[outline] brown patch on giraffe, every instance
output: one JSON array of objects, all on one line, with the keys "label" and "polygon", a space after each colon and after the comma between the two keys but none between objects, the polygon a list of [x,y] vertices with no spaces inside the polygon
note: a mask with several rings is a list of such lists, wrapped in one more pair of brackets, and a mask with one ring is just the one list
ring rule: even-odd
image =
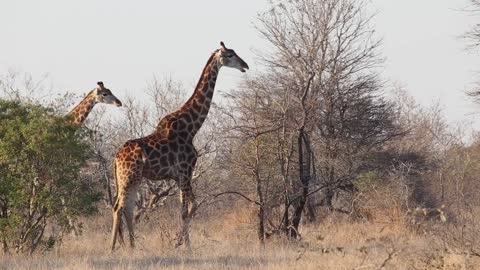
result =
[{"label": "brown patch on giraffe", "polygon": [[187,113],[183,115],[183,118],[187,124],[188,125],[192,120],[191,116],[189,116],[191,115]]},{"label": "brown patch on giraffe", "polygon": [[170,151],[167,155],[169,164],[174,164],[175,162],[175,155],[171,152]]},{"label": "brown patch on giraffe", "polygon": [[174,141],[170,142],[169,145],[170,151],[177,152],[178,150],[178,142]]},{"label": "brown patch on giraffe", "polygon": [[169,143],[169,147],[171,147],[171,142],[175,142],[178,136],[179,135],[175,132],[171,132],[173,131],[171,129],[169,133],[169,138],[168,138],[170,142]]},{"label": "brown patch on giraffe", "polygon": [[151,160],[149,162],[149,166],[153,167],[157,166],[160,162],[160,160],[159,160],[155,158],[155,159],[152,157],[150,157]]},{"label": "brown patch on giraffe", "polygon": [[194,110],[192,114],[191,114],[192,116],[192,120],[193,118],[195,122],[195,119],[194,118],[198,117],[198,114],[202,108],[201,104],[200,106],[200,101],[201,100],[197,99],[193,102],[192,107],[193,111]]},{"label": "brown patch on giraffe", "polygon": [[196,129],[200,129],[202,125],[200,122],[195,122],[194,125],[195,130]]},{"label": "brown patch on giraffe", "polygon": [[187,126],[186,122],[182,119],[181,119],[176,122],[178,122],[177,126],[177,130],[179,131],[184,130],[188,127]]},{"label": "brown patch on giraffe", "polygon": [[161,153],[160,152],[155,150],[156,151],[154,151],[149,155],[149,159],[156,159],[160,157],[161,157]]},{"label": "brown patch on giraffe", "polygon": [[163,156],[160,158],[160,162],[161,166],[166,167],[168,166],[168,161],[167,156]]},{"label": "brown patch on giraffe", "polygon": [[[180,139],[184,140],[181,138],[187,138],[189,135],[190,134],[186,131],[181,131],[179,132],[178,133],[178,134],[180,138]],[[186,130],[185,128],[184,130]]]},{"label": "brown patch on giraffe", "polygon": [[[201,106],[197,103],[199,102],[195,101],[194,105],[191,106],[196,108],[193,108],[191,116],[192,121],[190,122],[194,122],[197,121],[199,117],[198,113],[200,112],[201,108]],[[193,113],[193,112],[198,112],[194,114]]]}]

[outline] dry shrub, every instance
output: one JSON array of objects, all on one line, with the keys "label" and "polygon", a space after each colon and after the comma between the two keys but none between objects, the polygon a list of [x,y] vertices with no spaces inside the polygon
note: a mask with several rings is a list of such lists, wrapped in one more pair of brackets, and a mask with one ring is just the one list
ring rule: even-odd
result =
[{"label": "dry shrub", "polygon": [[148,242],[152,235],[153,234],[156,240],[154,244],[157,247],[165,248],[174,246],[178,231],[180,230],[181,223],[180,216],[180,205],[177,196],[173,196],[167,200],[166,200],[163,206],[145,214],[142,220],[136,223],[136,230],[137,238],[141,239],[140,241]]},{"label": "dry shrub", "polygon": [[408,227],[409,221],[408,213],[412,205],[412,188],[410,182],[411,180],[409,174],[399,170],[393,171],[382,179],[376,174],[368,174],[363,176],[356,182],[356,186],[359,190],[354,200],[354,216],[365,218],[370,221],[386,225],[392,229],[399,228],[404,228]]},{"label": "dry shrub", "polygon": [[432,225],[430,228],[439,242],[443,245],[448,252],[456,254],[472,255],[476,257],[480,257],[480,207],[477,206],[470,209],[464,209],[455,213],[455,220],[447,223],[441,226],[436,226]]},{"label": "dry shrub", "polygon": [[238,237],[242,235],[248,234],[249,231],[254,232],[255,228],[255,224],[258,210],[253,204],[249,204],[239,201],[237,201],[228,211],[224,211],[221,214],[211,218],[210,220],[205,220],[201,223],[207,224],[210,230],[225,237],[233,236]]},{"label": "dry shrub", "polygon": [[476,254],[480,256],[480,212],[480,184],[477,177],[480,173],[480,144],[478,139],[468,146],[461,144],[455,144],[445,150],[439,158],[438,167],[425,177],[426,186],[429,190],[429,194],[435,195],[435,199],[439,204],[445,207],[440,209],[445,212],[446,223],[431,222],[423,229],[435,235],[445,248],[451,252],[463,254]]},{"label": "dry shrub", "polygon": [[356,214],[366,218],[371,221],[385,224],[389,224],[393,226],[406,226],[408,222],[406,205],[402,199],[398,197],[395,191],[395,188],[390,186],[381,186],[372,188],[372,190],[361,194],[359,200],[361,202],[356,209]]}]

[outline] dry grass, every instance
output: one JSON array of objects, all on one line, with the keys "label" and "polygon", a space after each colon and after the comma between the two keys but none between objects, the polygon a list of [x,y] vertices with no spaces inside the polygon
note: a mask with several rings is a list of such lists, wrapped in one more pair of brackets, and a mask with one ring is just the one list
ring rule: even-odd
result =
[{"label": "dry grass", "polygon": [[137,225],[138,246],[136,250],[120,249],[112,254],[108,251],[110,220],[109,213],[93,220],[87,221],[84,235],[78,239],[67,239],[54,251],[29,257],[6,255],[1,258],[0,269],[16,270],[21,269],[281,269],[441,269],[476,269],[474,265],[480,265],[476,258],[444,252],[434,237],[417,234],[398,224],[389,224],[358,222],[339,217],[334,217],[324,220],[321,224],[304,226],[302,231],[303,239],[294,243],[287,241],[281,237],[270,237],[263,247],[255,241],[256,234],[252,227],[248,208],[233,214],[229,214],[216,222],[197,219],[192,229],[193,253],[173,248],[173,237],[177,224],[166,218],[167,214],[157,220],[152,219],[147,223],[143,222]]}]

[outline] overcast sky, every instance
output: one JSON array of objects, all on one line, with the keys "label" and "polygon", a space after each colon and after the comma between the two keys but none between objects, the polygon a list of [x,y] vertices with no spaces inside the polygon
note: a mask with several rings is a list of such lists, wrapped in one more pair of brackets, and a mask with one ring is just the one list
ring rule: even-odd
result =
[{"label": "overcast sky", "polygon": [[[101,80],[118,96],[141,94],[152,77],[167,75],[182,82],[187,88],[192,90],[210,53],[218,47],[218,43],[222,40],[248,62],[253,72],[257,69],[252,49],[266,46],[253,27],[257,13],[268,8],[267,1],[259,0],[232,1],[218,0],[188,1],[151,1],[88,0],[78,1],[56,0],[32,1],[16,0],[0,0],[0,73],[4,74],[9,69],[30,73],[37,78],[47,73],[55,89],[62,91],[86,92],[94,87],[96,81]],[[383,38],[382,53],[387,59],[384,70],[384,77],[392,83],[399,82],[421,103],[427,105],[437,100],[444,106],[447,117],[450,121],[475,120],[475,126],[480,128],[480,120],[474,113],[480,109],[467,100],[464,93],[475,81],[476,71],[480,71],[480,53],[472,53],[465,50],[465,42],[457,37],[479,20],[460,10],[468,5],[468,0],[372,0],[371,4],[378,13],[374,22],[379,37]],[[236,70],[224,69],[219,77],[216,91],[229,91],[244,75]]]}]

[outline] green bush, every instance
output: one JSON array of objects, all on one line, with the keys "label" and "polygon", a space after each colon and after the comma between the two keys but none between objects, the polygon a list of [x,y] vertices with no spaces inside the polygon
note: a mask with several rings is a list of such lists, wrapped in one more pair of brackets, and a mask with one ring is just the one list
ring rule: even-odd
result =
[{"label": "green bush", "polygon": [[71,125],[62,117],[55,116],[52,110],[38,105],[24,104],[13,101],[0,100],[0,236],[4,251],[26,252],[31,253],[39,247],[47,248],[52,247],[56,239],[52,236],[46,237],[46,230],[49,225],[54,224],[63,231],[69,230],[69,224],[68,220],[79,216],[91,214],[96,211],[96,203],[100,198],[100,194],[86,181],[81,176],[81,168],[85,165],[90,149],[86,139],[86,131],[82,129]]},{"label": "green bush", "polygon": [[352,183],[356,189],[360,192],[363,192],[370,189],[373,186],[379,181],[379,173],[376,171],[367,171],[367,172],[360,174],[357,178],[352,181]]}]

